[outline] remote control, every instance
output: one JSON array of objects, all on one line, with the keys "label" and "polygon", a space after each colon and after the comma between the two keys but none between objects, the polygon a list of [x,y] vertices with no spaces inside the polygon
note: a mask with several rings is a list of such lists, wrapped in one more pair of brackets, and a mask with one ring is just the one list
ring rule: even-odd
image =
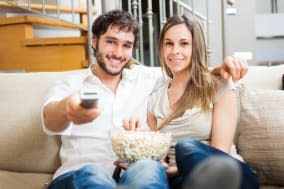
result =
[{"label": "remote control", "polygon": [[98,93],[94,91],[88,90],[81,90],[80,92],[81,106],[88,109],[91,108],[96,108],[98,104],[97,105],[98,101]]}]

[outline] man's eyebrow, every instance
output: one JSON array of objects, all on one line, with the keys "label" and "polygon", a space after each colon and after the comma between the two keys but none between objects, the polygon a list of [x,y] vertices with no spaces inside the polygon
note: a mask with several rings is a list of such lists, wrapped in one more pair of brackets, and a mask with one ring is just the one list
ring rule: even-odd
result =
[{"label": "man's eyebrow", "polygon": [[[110,36],[106,36],[106,39],[110,40],[119,41],[119,39],[115,37]],[[134,42],[127,40],[122,42],[125,42],[130,45],[133,45],[134,43]]]}]

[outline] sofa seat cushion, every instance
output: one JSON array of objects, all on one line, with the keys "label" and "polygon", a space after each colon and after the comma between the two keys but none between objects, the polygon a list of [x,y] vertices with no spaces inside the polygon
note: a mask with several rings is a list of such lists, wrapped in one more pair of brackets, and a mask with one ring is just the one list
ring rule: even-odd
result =
[{"label": "sofa seat cushion", "polygon": [[50,182],[52,179],[53,174],[49,174],[29,173],[23,173],[6,171],[0,170],[0,188],[3,189],[7,188],[22,189],[44,189],[46,185],[45,184]]},{"label": "sofa seat cushion", "polygon": [[279,185],[284,186],[284,91],[280,90],[275,90],[253,89],[243,86],[240,91],[240,116],[238,146],[239,153],[243,156],[244,160],[252,166],[256,171],[261,183],[264,184]]}]

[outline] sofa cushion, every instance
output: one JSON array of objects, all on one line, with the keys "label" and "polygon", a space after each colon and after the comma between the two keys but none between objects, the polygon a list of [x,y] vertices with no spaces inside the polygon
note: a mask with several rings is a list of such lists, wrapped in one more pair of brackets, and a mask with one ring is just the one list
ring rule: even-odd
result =
[{"label": "sofa cushion", "polygon": [[281,77],[284,72],[284,64],[280,65],[274,66],[249,66],[247,75],[241,80],[237,83],[241,84],[245,84],[251,88],[270,89],[281,89],[282,87],[282,82]]},{"label": "sofa cushion", "polygon": [[250,164],[256,171],[261,183],[264,184],[275,184],[284,185],[284,113],[284,91],[280,90],[275,90],[253,89],[243,86],[240,91],[240,121],[239,126],[238,149],[240,154],[242,155],[246,162]]},{"label": "sofa cushion", "polygon": [[282,76],[282,90],[284,90],[284,73]]},{"label": "sofa cushion", "polygon": [[41,72],[43,73],[0,73],[0,79],[1,83],[0,88],[0,121],[1,125],[0,140],[0,169],[21,172],[53,173],[60,166],[60,160],[58,154],[61,142],[59,137],[51,137],[46,135],[42,130],[40,116],[41,109],[44,101],[45,96],[49,87],[58,79],[65,77],[68,72],[59,72],[47,73]]},{"label": "sofa cushion", "polygon": [[14,189],[45,189],[47,184],[51,181],[52,177],[52,174],[48,174],[30,173],[24,173],[14,172],[4,171],[0,171],[0,188],[3,189],[13,188]]}]

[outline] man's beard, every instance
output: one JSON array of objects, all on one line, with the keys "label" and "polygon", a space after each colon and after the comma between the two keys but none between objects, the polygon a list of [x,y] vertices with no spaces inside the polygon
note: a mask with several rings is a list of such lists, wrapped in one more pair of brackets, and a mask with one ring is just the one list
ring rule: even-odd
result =
[{"label": "man's beard", "polygon": [[95,51],[94,49],[94,54],[97,61],[96,61],[99,66],[100,66],[102,70],[106,72],[108,74],[113,75],[111,76],[116,76],[121,74],[123,69],[125,68],[127,64],[125,62],[125,65],[118,71],[114,72],[108,69],[106,64],[101,53],[99,51],[98,46]]}]

